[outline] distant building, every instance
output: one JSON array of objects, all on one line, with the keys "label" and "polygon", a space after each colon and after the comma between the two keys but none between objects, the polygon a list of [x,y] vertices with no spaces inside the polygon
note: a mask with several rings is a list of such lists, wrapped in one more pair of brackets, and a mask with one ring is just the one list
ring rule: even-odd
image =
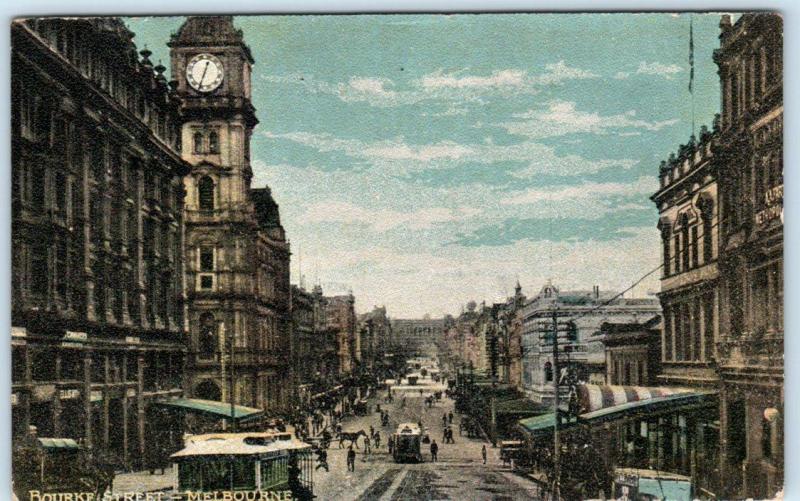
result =
[{"label": "distant building", "polygon": [[650,318],[661,311],[657,298],[624,298],[613,292],[606,292],[595,286],[592,291],[561,291],[549,282],[518,311],[522,321],[522,342],[523,388],[528,397],[535,402],[550,402],[554,396],[554,381],[557,376],[554,371],[553,356],[553,344],[547,333],[551,331],[554,310],[561,330],[573,329],[574,339],[559,338],[559,368],[572,370],[579,381],[600,384],[605,382],[606,373],[604,348],[600,337],[594,335],[604,322],[631,322]]},{"label": "distant building", "polygon": [[385,354],[391,352],[392,332],[391,324],[385,307],[376,307],[369,312],[359,316],[359,325],[361,356],[362,362],[369,367],[375,367],[383,364],[383,358]]},{"label": "distant building", "polygon": [[153,404],[158,399],[181,395],[186,333],[183,298],[183,178],[190,166],[180,158],[180,99],[164,78],[165,68],[137,55],[132,33],[119,18],[41,18],[11,22],[12,271],[11,320],[12,435],[17,440],[35,426],[39,437],[72,438],[87,447],[110,452],[130,466],[142,466],[141,460],[180,445],[181,424],[160,414]]},{"label": "distant building", "polygon": [[251,99],[251,68],[254,62],[241,30],[234,28],[232,16],[190,16],[170,40],[172,73],[177,79],[176,90],[182,98],[182,156],[194,167],[185,179],[186,201],[186,267],[189,335],[188,386],[190,395],[202,399],[231,401],[228,379],[233,369],[235,375],[234,402],[272,412],[286,411],[291,393],[289,318],[289,246],[280,222],[279,210],[268,188],[251,189],[250,138],[257,121]]},{"label": "distant building", "polygon": [[660,315],[655,315],[650,318],[629,322],[603,322],[598,333],[605,347],[606,384],[610,385],[633,386],[658,386],[657,378],[661,369],[661,350],[662,320]]},{"label": "distant building", "polygon": [[444,325],[443,318],[435,319],[425,318],[423,319],[392,319],[391,323],[393,344],[396,350],[405,352],[412,355],[417,354],[417,355],[426,354],[439,340],[443,336]]},{"label": "distant building", "polygon": [[357,341],[356,318],[354,307],[355,299],[352,294],[333,296],[325,296],[323,300],[323,307],[325,311],[326,327],[336,332],[336,340],[339,375],[352,374],[358,360],[359,346]]}]

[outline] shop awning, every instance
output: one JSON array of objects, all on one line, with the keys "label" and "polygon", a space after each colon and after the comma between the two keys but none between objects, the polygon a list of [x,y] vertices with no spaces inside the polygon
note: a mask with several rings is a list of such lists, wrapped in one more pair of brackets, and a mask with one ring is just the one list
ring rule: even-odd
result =
[{"label": "shop awning", "polygon": [[526,398],[516,398],[518,399],[499,400],[496,405],[496,412],[499,414],[517,414],[530,415],[546,413],[553,408],[532,401]]},{"label": "shop awning", "polygon": [[59,451],[80,450],[81,446],[73,439],[67,438],[37,438],[39,444],[45,449],[49,451]]},{"label": "shop awning", "polygon": [[263,410],[239,405],[233,405],[233,416],[230,403],[199,399],[181,398],[156,401],[154,404],[186,411],[215,416],[227,420],[234,419],[238,421],[248,421],[263,416]]},{"label": "shop awning", "polygon": [[[599,424],[629,417],[645,415],[666,411],[685,409],[691,407],[711,404],[718,395],[714,392],[690,392],[686,391],[664,396],[655,397],[644,400],[637,400],[624,403],[581,414],[576,421],[560,424],[561,429],[569,428],[579,424]],[[555,423],[554,412],[520,420],[519,425],[522,430],[532,438],[546,435],[552,432]]]},{"label": "shop awning", "polygon": [[582,413],[590,412],[631,402],[642,401],[679,394],[694,393],[696,389],[677,387],[652,387],[609,385],[599,385],[585,384],[577,386],[576,391]]}]

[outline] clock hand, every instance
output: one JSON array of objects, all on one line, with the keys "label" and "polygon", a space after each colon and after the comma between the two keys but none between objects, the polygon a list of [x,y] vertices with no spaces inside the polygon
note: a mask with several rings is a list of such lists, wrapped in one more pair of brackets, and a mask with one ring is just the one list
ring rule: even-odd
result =
[{"label": "clock hand", "polygon": [[205,76],[210,62],[208,61],[206,61],[206,66],[205,64],[204,68],[200,81],[198,85],[201,87],[202,87],[203,81]]}]

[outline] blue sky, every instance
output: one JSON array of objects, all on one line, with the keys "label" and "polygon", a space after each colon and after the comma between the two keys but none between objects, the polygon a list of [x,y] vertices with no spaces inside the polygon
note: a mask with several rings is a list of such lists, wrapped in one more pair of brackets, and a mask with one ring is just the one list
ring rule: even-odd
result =
[{"label": "blue sky", "polygon": [[[548,278],[563,288],[623,289],[659,264],[657,213],[649,197],[657,187],[658,164],[691,135],[692,100],[688,90],[688,14],[516,14],[312,16],[260,16],[235,18],[254,54],[253,96],[259,122],[252,140],[253,186],[271,185],[293,248],[292,281],[299,282],[299,258],[307,286],[318,281],[328,293],[354,291],[359,312],[384,303],[394,318],[458,312],[469,299],[495,301],[510,293],[518,277],[526,293],[535,294]],[[696,125],[710,124],[719,107],[719,85],[711,54],[718,45],[718,15],[694,14],[695,70],[694,114]],[[166,42],[184,18],[126,18],[140,48],[145,43],[154,53],[153,59],[169,60]],[[658,290],[658,273],[634,289],[635,296]]]}]

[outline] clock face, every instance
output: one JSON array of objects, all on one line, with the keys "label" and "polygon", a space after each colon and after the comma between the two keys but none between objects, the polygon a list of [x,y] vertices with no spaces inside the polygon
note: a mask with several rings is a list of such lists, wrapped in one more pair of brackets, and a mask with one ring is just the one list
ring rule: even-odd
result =
[{"label": "clock face", "polygon": [[210,92],[219,87],[223,79],[223,66],[220,60],[216,56],[209,54],[200,54],[193,57],[186,66],[186,78],[191,87],[200,92]]}]

